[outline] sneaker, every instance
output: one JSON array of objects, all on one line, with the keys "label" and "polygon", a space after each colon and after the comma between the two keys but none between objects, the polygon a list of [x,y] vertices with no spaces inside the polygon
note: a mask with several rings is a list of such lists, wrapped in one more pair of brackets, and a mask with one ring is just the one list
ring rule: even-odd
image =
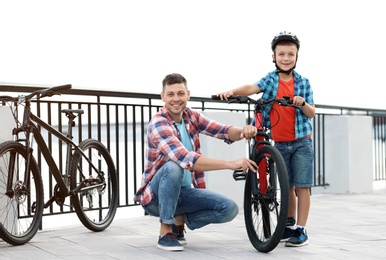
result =
[{"label": "sneaker", "polygon": [[171,233],[168,233],[161,237],[159,237],[159,238],[157,247],[164,250],[171,251],[181,251],[183,250],[183,246],[179,243],[175,234]]},{"label": "sneaker", "polygon": [[293,236],[286,242],[285,246],[290,247],[298,247],[306,245],[308,245],[308,238],[306,230],[304,228],[298,227],[294,232]]},{"label": "sneaker", "polygon": [[294,229],[291,229],[290,227],[295,225],[296,222],[294,218],[292,217],[288,218],[287,217],[286,227],[282,237],[280,241],[280,242],[284,242],[288,241],[290,237],[292,237],[294,233]]},{"label": "sneaker", "polygon": [[186,245],[187,243],[187,242],[184,236],[185,230],[184,225],[178,226],[174,224],[172,224],[172,232],[176,235],[178,242],[182,245]]},{"label": "sneaker", "polygon": [[282,237],[280,241],[281,242],[285,242],[289,240],[293,235],[295,230],[294,230],[290,228],[286,227]]}]

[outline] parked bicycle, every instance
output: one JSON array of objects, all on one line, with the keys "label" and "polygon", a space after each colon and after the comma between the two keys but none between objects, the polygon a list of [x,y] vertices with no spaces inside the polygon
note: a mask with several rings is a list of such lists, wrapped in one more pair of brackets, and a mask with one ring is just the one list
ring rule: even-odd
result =
[{"label": "parked bicycle", "polygon": [[[274,125],[269,128],[263,124],[261,107],[275,102],[282,106],[290,106],[295,107],[289,97],[285,97],[278,99],[265,100],[261,99],[255,100],[246,96],[233,96],[228,98],[228,103],[242,103],[254,105],[254,121],[258,131],[256,137],[251,141],[250,159],[254,160],[258,166],[258,172],[247,171],[245,175],[241,170],[237,170],[233,173],[233,177],[236,181],[245,180],[244,197],[244,216],[245,224],[248,236],[251,243],[258,251],[267,253],[274,249],[280,241],[285,229],[288,211],[289,197],[289,186],[286,166],[283,158],[278,150],[274,146],[271,137],[270,130]],[[213,95],[212,99],[217,100],[221,99],[217,95]]]},{"label": "parked bicycle", "polygon": [[[12,245],[21,245],[30,241],[35,235],[40,227],[44,209],[48,207],[54,202],[61,206],[65,206],[66,198],[69,197],[69,207],[75,211],[82,224],[87,228],[96,232],[104,230],[111,224],[114,218],[118,204],[118,181],[115,166],[109,152],[101,142],[93,139],[86,139],[78,145],[72,141],[72,129],[75,124],[74,119],[84,112],[80,109],[65,109],[61,111],[68,119],[68,131],[66,135],[60,132],[31,112],[31,102],[33,98],[39,99],[55,95],[71,88],[71,85],[64,85],[35,91],[29,95],[16,97],[6,96],[0,96],[0,101],[9,105],[16,121],[16,127],[13,131],[14,140],[7,141],[0,144],[0,238]],[[67,146],[65,170],[61,172],[41,134],[39,128],[44,128],[49,133],[55,136]],[[52,192],[53,196],[44,202],[44,195],[42,177],[37,163],[33,155],[33,145],[35,141],[49,168],[49,172],[56,182]],[[22,106],[24,110],[22,122],[18,120],[18,110]]]}]

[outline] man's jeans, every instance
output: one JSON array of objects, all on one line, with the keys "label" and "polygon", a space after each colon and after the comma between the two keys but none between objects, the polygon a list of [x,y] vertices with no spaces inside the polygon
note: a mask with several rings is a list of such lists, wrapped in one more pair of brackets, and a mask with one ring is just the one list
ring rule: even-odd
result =
[{"label": "man's jeans", "polygon": [[186,187],[181,188],[183,168],[171,161],[164,164],[157,172],[150,183],[152,189],[155,196],[152,201],[143,207],[146,212],[150,215],[160,217],[160,222],[167,224],[174,224],[174,216],[183,214],[185,223],[189,229],[193,230],[204,226],[211,223],[223,223],[233,220],[238,213],[238,206],[234,201],[221,194],[206,189]]}]

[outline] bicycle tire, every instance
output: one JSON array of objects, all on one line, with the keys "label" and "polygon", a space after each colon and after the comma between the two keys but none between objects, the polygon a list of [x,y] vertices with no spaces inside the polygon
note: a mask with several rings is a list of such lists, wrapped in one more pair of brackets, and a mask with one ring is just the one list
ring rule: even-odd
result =
[{"label": "bicycle tire", "polygon": [[[0,145],[0,237],[6,242],[15,246],[24,244],[30,241],[36,234],[41,223],[44,207],[44,200],[43,185],[41,175],[35,159],[32,157],[29,164],[29,177],[26,177],[27,151],[23,145],[14,141],[6,141]],[[9,176],[12,176],[12,189],[7,191],[7,184]]]},{"label": "bicycle tire", "polygon": [[115,216],[118,204],[118,179],[114,164],[109,152],[102,143],[93,139],[87,139],[80,143],[79,147],[88,158],[98,169],[104,173],[104,181],[97,177],[96,173],[84,156],[79,151],[75,151],[70,164],[70,186],[71,190],[75,190],[79,183],[84,182],[86,186],[92,184],[84,181],[93,179],[103,183],[105,186],[88,190],[76,192],[72,197],[72,203],[79,219],[85,227],[92,231],[97,232],[105,230],[112,222]]},{"label": "bicycle tire", "polygon": [[[244,218],[248,236],[250,241],[254,248],[260,252],[268,253],[276,247],[280,241],[284,232],[285,228],[288,211],[289,197],[289,190],[288,177],[285,163],[279,151],[274,146],[266,145],[259,150],[253,159],[258,165],[263,160],[267,160],[267,165],[266,174],[268,186],[268,191],[264,196],[259,190],[258,173],[248,172],[244,192]],[[257,193],[253,194],[252,184],[255,180],[257,183]]]}]

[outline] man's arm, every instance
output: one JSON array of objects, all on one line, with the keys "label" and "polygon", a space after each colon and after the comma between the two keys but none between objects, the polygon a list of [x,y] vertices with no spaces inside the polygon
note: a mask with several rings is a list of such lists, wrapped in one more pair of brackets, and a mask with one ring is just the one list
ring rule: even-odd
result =
[{"label": "man's arm", "polygon": [[229,129],[228,133],[229,137],[232,141],[238,141],[245,138],[245,139],[249,139],[253,137],[257,134],[257,130],[255,126],[249,125],[247,125],[242,128],[237,127],[233,126]]},{"label": "man's arm", "polygon": [[243,169],[243,172],[246,172],[248,168],[249,169],[255,172],[257,168],[257,166],[255,162],[254,161],[247,158],[242,158],[237,160],[229,161],[211,158],[201,155],[197,160],[193,167],[194,171],[203,171],[220,170],[227,169],[232,170]]}]

